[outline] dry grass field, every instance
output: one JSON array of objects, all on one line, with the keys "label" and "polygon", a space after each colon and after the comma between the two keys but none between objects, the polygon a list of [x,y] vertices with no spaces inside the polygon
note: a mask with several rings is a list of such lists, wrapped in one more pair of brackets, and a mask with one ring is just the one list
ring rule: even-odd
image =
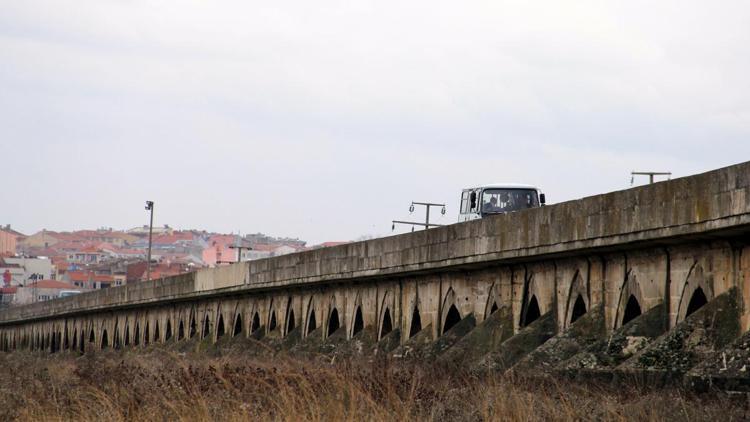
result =
[{"label": "dry grass field", "polygon": [[0,354],[0,420],[89,421],[116,420],[189,420],[377,421],[408,420],[465,421],[493,420],[514,421],[558,420],[745,420],[750,417],[744,401],[719,393],[695,395],[675,389],[652,389],[641,387],[601,386],[563,381],[512,378],[506,375],[474,376],[461,372],[384,360],[328,361],[324,359],[294,359],[287,357],[257,357],[237,348],[211,353],[197,353],[161,348],[152,348],[136,352],[106,351],[84,356],[64,353],[52,355],[24,353]]}]

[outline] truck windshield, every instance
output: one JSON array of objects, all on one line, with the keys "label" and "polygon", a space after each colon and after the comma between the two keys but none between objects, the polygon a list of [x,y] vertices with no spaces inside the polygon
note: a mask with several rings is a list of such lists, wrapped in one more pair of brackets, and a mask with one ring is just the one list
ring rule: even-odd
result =
[{"label": "truck windshield", "polygon": [[524,189],[484,189],[482,196],[482,214],[493,214],[509,212],[530,208],[534,208],[539,206],[538,198],[536,190]]}]

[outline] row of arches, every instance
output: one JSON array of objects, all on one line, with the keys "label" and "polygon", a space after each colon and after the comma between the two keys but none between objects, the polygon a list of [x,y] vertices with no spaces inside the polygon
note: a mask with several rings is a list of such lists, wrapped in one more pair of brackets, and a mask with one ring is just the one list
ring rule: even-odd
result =
[{"label": "row of arches", "polygon": [[[152,320],[125,321],[124,331],[119,329],[119,321],[114,323],[114,327],[102,327],[98,333],[94,326],[87,327],[88,345],[80,340],[82,330],[77,327],[72,329],[75,347],[65,342],[63,349],[77,348],[82,351],[89,347],[101,348],[131,346],[145,346],[153,342],[189,339],[195,338],[198,333],[200,339],[212,338],[216,340],[228,334],[235,336],[245,335],[250,336],[276,333],[284,337],[300,326],[290,296],[282,320],[277,315],[279,310],[271,300],[265,325],[259,308],[253,309],[250,315],[236,311],[231,322],[225,321],[226,312],[203,312],[199,319],[199,314],[194,308],[189,314],[189,318],[178,317],[174,322],[178,328],[173,332],[173,318]],[[347,327],[348,337],[354,337],[364,330],[366,326],[362,303],[358,301],[350,321],[345,321],[334,300],[327,306],[328,310],[320,322],[316,310],[320,305],[310,296],[300,328],[302,337],[308,336],[319,330],[324,338],[332,336],[343,327]],[[442,336],[468,315],[461,312],[453,289],[449,288],[445,296],[439,317],[437,334]],[[396,328],[392,294],[385,293],[376,322],[370,321],[378,340],[388,335]],[[419,294],[404,316],[409,339],[424,329]],[[528,325],[541,315],[536,295],[532,295],[528,300],[522,325]],[[498,311],[501,305],[498,294],[493,293],[497,286],[491,286],[486,305],[485,317]],[[46,344],[40,341],[32,341],[31,349],[60,349],[55,343]],[[70,330],[57,328],[57,335],[67,334]],[[251,321],[248,328],[244,322],[248,315]]]},{"label": "row of arches", "polygon": [[[177,328],[174,333],[172,318],[149,320],[125,321],[121,330],[119,319],[112,324],[102,322],[98,331],[95,323],[87,323],[85,328],[78,327],[81,324],[72,323],[70,328],[65,321],[62,326],[54,326],[46,333],[42,334],[42,329],[32,328],[31,335],[21,334],[23,338],[21,344],[33,350],[48,350],[55,352],[62,350],[76,350],[82,352],[93,349],[121,348],[127,346],[147,346],[153,343],[192,339],[197,337],[201,339],[213,338],[218,339],[228,334],[234,337],[244,335],[243,312],[238,312],[230,325],[226,323],[223,312],[217,312],[215,324],[211,320],[210,313],[203,314],[200,324],[197,320],[197,313],[191,312],[189,320],[176,320]],[[345,324],[337,306],[332,306],[322,322],[318,322],[320,313],[315,308],[311,299],[303,326],[303,336],[313,335],[317,330],[322,330],[323,337],[330,337],[347,325],[351,326],[351,337],[356,336],[366,328],[364,315],[361,303],[356,306],[351,324]],[[277,323],[278,319],[273,309],[269,314],[268,328],[263,334],[268,334],[278,330],[280,335],[287,335],[298,327],[294,309],[288,306],[284,326]],[[376,333],[378,340],[390,334],[396,328],[393,306],[386,305],[382,308]],[[419,306],[415,304],[412,308],[409,337],[412,337],[423,329]],[[456,305],[451,305],[446,315],[443,332],[447,331],[462,319]],[[248,335],[252,335],[264,329],[259,310],[252,312],[252,321]],[[17,348],[15,333],[4,348],[8,349]],[[232,326],[231,331],[226,330],[228,326]],[[3,339],[8,334],[3,333]]]},{"label": "row of arches", "polygon": [[[466,297],[459,297],[453,287],[448,287],[438,306],[433,306],[434,300],[421,301],[418,288],[413,295],[406,294],[392,286],[374,294],[374,299],[364,300],[359,293],[351,303],[341,294],[328,293],[324,290],[295,296],[240,297],[181,304],[150,311],[136,311],[84,319],[63,320],[61,324],[38,323],[28,328],[0,328],[0,348],[6,350],[25,347],[35,350],[80,350],[144,346],[157,342],[181,341],[194,338],[217,340],[225,336],[261,337],[267,335],[283,337],[295,331],[302,337],[317,335],[326,338],[338,333],[351,339],[369,327],[378,341],[398,328],[403,339],[414,337],[431,323],[436,336],[445,335],[471,313],[476,313],[478,306]],[[528,326],[552,309],[552,300],[532,271],[526,271],[521,279],[520,312],[513,314],[518,327]],[[567,289],[568,296],[557,317],[565,317],[565,324],[572,324],[588,313],[592,299],[583,273],[576,270]],[[616,311],[616,326],[627,324],[653,305],[644,303],[636,277],[627,272]],[[713,296],[704,283],[694,282],[688,276],[678,312],[683,319],[707,303]],[[482,297],[484,305],[484,319],[506,306],[514,308],[515,304],[502,299],[497,282],[492,282]],[[692,276],[699,274],[700,268],[696,268]],[[397,304],[397,298],[406,302]]]}]

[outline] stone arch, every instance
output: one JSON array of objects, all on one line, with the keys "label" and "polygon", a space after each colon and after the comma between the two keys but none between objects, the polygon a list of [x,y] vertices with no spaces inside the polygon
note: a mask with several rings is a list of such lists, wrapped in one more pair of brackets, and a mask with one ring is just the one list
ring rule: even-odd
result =
[{"label": "stone arch", "polygon": [[[343,314],[346,314],[346,309],[341,316],[341,321],[345,323],[343,325],[345,328],[347,338],[350,339],[364,331],[365,325],[363,306],[363,302],[361,294],[358,290],[352,303],[353,307],[349,313],[349,320],[347,324],[346,321],[347,317]],[[345,306],[341,307],[345,309]],[[344,301],[346,303],[345,298]]]},{"label": "stone arch", "polygon": [[523,327],[527,326],[538,319],[548,311],[549,304],[538,285],[534,272],[527,268],[524,277],[524,285],[522,299],[521,316],[520,314],[519,326]]},{"label": "stone arch", "polygon": [[104,349],[108,348],[109,344],[108,333],[106,328],[105,327],[102,331],[100,349]]},{"label": "stone arch", "polygon": [[54,343],[50,345],[52,350],[52,353],[56,353],[59,352],[62,346],[62,332],[58,329],[54,329],[54,331],[52,331],[52,338],[54,342]]},{"label": "stone arch", "polygon": [[712,280],[707,278],[701,265],[694,263],[690,270],[681,290],[680,300],[677,311],[674,323],[676,324],[682,321],[693,312],[714,298],[714,293],[712,284]]},{"label": "stone arch", "polygon": [[309,302],[307,309],[307,315],[304,333],[305,336],[310,335],[313,331],[317,329],[317,322],[314,303],[314,297],[310,297]]},{"label": "stone arch", "polygon": [[328,322],[326,332],[326,338],[334,334],[341,327],[340,318],[338,310],[335,306],[331,306],[331,309],[328,315]]},{"label": "stone arch", "polygon": [[587,313],[590,307],[589,294],[587,287],[580,271],[576,271],[570,286],[567,297],[565,312],[565,326],[568,326]]},{"label": "stone arch", "polygon": [[274,331],[278,328],[278,322],[276,314],[276,309],[275,304],[273,298],[269,302],[267,325],[266,324],[267,329],[267,333],[270,333]]},{"label": "stone arch", "polygon": [[122,347],[122,342],[119,330],[115,330],[114,334],[114,338],[113,347],[116,349],[121,349]]},{"label": "stone arch", "polygon": [[628,298],[623,314],[621,325],[624,325],[641,315],[642,315],[642,309],[640,304],[636,297],[632,293]]},{"label": "stone arch", "polygon": [[204,317],[201,336],[202,339],[208,338],[210,335],[211,330],[210,329],[210,319],[208,313],[206,312],[204,316]]},{"label": "stone arch", "polygon": [[179,341],[183,340],[185,338],[185,334],[184,323],[182,319],[180,319],[178,323],[177,337],[176,340]]},{"label": "stone arch", "polygon": [[293,305],[292,297],[289,297],[287,302],[284,333],[287,335],[296,328],[296,320]]},{"label": "stone arch", "polygon": [[453,288],[449,288],[443,300],[443,304],[441,308],[442,313],[441,317],[440,334],[444,334],[454,326],[461,321],[461,316],[456,305],[456,296]]},{"label": "stone arch", "polygon": [[394,326],[394,319],[393,310],[394,306],[392,293],[388,290],[386,290],[381,301],[380,311],[377,322],[377,337],[378,341],[391,332]]},{"label": "stone arch", "polygon": [[703,306],[709,302],[707,298],[701,287],[697,287],[694,292],[689,302],[685,316],[686,318],[698,310]]},{"label": "stone arch", "polygon": [[140,332],[140,322],[136,320],[135,327],[133,341],[134,346],[139,346],[140,344],[140,337],[141,339]]},{"label": "stone arch", "polygon": [[169,341],[172,337],[172,332],[171,319],[169,318],[168,317],[166,321],[165,336],[165,342]]},{"label": "stone arch", "polygon": [[536,295],[532,294],[525,307],[520,324],[522,327],[526,327],[541,317],[541,312],[538,299]]},{"label": "stone arch", "polygon": [[223,313],[219,311],[218,315],[218,319],[216,331],[216,337],[217,339],[225,335],[225,326],[224,322]]},{"label": "stone arch", "polygon": [[89,337],[88,342],[94,344],[95,342],[95,333],[94,329],[93,324],[92,324],[89,331]]},{"label": "stone arch", "polygon": [[143,344],[144,346],[148,346],[150,342],[150,328],[148,319],[146,319],[145,324],[143,335]]},{"label": "stone arch", "polygon": [[644,303],[640,285],[635,274],[628,270],[625,275],[625,279],[621,288],[616,312],[615,314],[614,329],[619,327],[632,320],[647,310],[642,308]]},{"label": "stone arch", "polygon": [[115,349],[121,349],[122,345],[120,333],[120,329],[119,320],[115,318],[115,323],[113,333],[114,333],[113,337],[112,346]]},{"label": "stone arch", "polygon": [[195,308],[191,308],[190,314],[189,317],[188,338],[191,339],[195,337],[198,332],[197,329],[196,312]]},{"label": "stone arch", "polygon": [[67,325],[67,321],[66,323],[63,332],[62,349],[67,351],[70,347],[70,342],[68,329]]},{"label": "stone arch", "polygon": [[443,335],[447,332],[457,324],[461,321],[462,318],[455,304],[451,304],[446,316],[443,327]]},{"label": "stone arch", "polygon": [[357,304],[354,314],[354,320],[352,326],[351,337],[355,336],[364,330],[364,319],[362,311],[362,306]]},{"label": "stone arch", "polygon": [[250,332],[251,334],[256,332],[261,328],[260,317],[259,312],[256,310],[253,315]]},{"label": "stone arch", "polygon": [[243,328],[242,317],[240,312],[237,312],[235,316],[234,326],[232,334],[232,337],[236,337],[242,334]]},{"label": "stone arch", "polygon": [[270,313],[269,318],[268,331],[269,333],[275,331],[278,327],[275,308]]},{"label": "stone arch", "polygon": [[490,289],[486,305],[485,306],[484,319],[488,318],[497,311],[498,311],[502,303],[500,293],[500,289],[498,283],[493,283]]},{"label": "stone arch", "polygon": [[161,341],[160,330],[159,322],[158,317],[156,320],[155,318],[154,331],[154,337],[153,339],[155,344]]},{"label": "stone arch", "polygon": [[50,353],[54,353],[57,352],[58,345],[56,339],[57,335],[56,331],[52,331],[52,334],[48,333],[47,335],[49,339],[48,341],[48,345]]},{"label": "stone arch", "polygon": [[126,320],[124,331],[124,346],[129,346],[131,341],[130,336],[130,326],[129,321]]},{"label": "stone arch", "polygon": [[419,303],[417,298],[413,306],[411,314],[409,334],[408,338],[412,338],[421,331],[423,327],[422,324],[421,315],[419,309]]},{"label": "stone arch", "polygon": [[568,318],[569,324],[573,323],[583,316],[588,312],[587,307],[582,295],[578,294],[572,308],[570,312],[570,317]]},{"label": "stone arch", "polygon": [[78,332],[77,327],[74,327],[73,331],[72,348],[75,349],[78,347]]}]

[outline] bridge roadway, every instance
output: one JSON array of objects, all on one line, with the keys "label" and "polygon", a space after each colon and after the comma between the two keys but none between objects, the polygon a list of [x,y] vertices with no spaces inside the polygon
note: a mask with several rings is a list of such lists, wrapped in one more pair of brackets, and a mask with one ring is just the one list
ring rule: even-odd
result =
[{"label": "bridge roadway", "polygon": [[750,162],[711,172],[504,215],[422,231],[226,266],[4,310],[0,314],[0,347],[5,350],[88,350],[109,347],[133,347],[155,342],[179,341],[195,337],[214,340],[223,335],[282,338],[294,332],[300,339],[316,335],[323,341],[335,332],[347,339],[367,333],[377,341],[396,331],[402,345],[418,334],[434,341],[469,316],[478,327],[496,311],[503,310],[515,334],[542,316],[550,316],[559,334],[592,309],[599,309],[605,333],[612,333],[628,321],[658,307],[660,323],[667,329],[677,326],[700,305],[730,290],[738,302],[737,322],[742,334],[750,328],[750,286],[748,279],[750,272]]}]

